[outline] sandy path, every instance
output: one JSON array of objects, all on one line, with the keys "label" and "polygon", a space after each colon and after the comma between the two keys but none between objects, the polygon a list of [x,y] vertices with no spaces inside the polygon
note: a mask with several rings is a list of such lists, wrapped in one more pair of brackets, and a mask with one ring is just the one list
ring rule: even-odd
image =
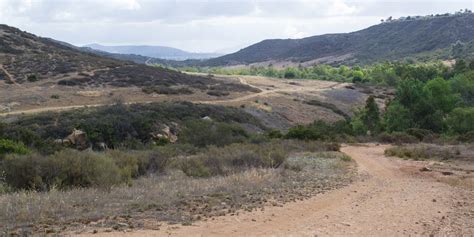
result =
[{"label": "sandy path", "polygon": [[195,223],[191,226],[164,226],[158,231],[147,230],[125,233],[100,233],[94,236],[104,236],[406,236],[411,235],[472,236],[474,232],[472,219],[456,217],[454,206],[459,197],[456,189],[418,172],[420,163],[386,158],[382,155],[386,146],[345,146],[341,150],[351,156],[358,164],[360,173],[368,177],[342,189],[337,190],[303,201],[288,204],[281,207],[270,207],[261,212],[244,213],[237,216],[229,216],[218,218],[212,221]]}]

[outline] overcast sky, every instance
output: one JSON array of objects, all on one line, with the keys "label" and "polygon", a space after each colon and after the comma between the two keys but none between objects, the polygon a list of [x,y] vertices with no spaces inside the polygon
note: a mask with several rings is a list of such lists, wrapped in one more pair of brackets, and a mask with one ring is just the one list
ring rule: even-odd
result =
[{"label": "overcast sky", "polygon": [[457,11],[462,8],[474,9],[474,0],[397,0],[384,1],[374,0],[357,1],[341,0],[328,1],[318,0],[295,0],[291,1],[277,0],[167,0],[0,0],[0,23],[11,25],[44,37],[49,37],[78,45],[97,43],[109,45],[140,44],[169,46],[196,52],[233,51],[268,38],[298,38],[327,33],[351,32],[379,23],[381,19],[389,16],[424,15]]}]

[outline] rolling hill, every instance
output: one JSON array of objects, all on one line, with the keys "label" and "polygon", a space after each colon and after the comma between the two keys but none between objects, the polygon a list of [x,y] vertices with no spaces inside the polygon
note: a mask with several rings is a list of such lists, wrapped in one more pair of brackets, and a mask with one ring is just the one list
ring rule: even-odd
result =
[{"label": "rolling hill", "polygon": [[355,32],[347,33],[322,35],[299,39],[276,39],[266,40],[243,49],[235,53],[208,60],[202,65],[211,66],[220,66],[259,63],[265,62],[269,63],[281,61],[303,62],[316,64],[320,63],[341,64],[369,63],[386,60],[397,60],[409,57],[415,57],[419,54],[448,49],[458,41],[468,43],[474,40],[474,13],[462,13],[420,17],[409,17],[392,20]]},{"label": "rolling hill", "polygon": [[98,44],[91,44],[83,46],[93,49],[115,54],[138,55],[148,57],[162,59],[175,60],[198,59],[206,59],[221,56],[220,54],[210,53],[193,53],[170,47],[160,46],[138,45],[107,46]]},{"label": "rolling hill", "polygon": [[[204,91],[208,90],[211,85],[215,86],[223,83],[210,78],[191,75],[159,67],[153,67],[128,61],[118,60],[108,57],[98,55],[56,40],[40,37],[6,25],[0,25],[0,83],[15,84],[19,85],[30,83],[41,86],[48,86],[52,83],[61,86],[75,86],[102,87],[106,86],[119,87],[158,87],[162,88],[179,87]],[[236,85],[239,90],[251,89],[244,86]],[[226,85],[230,91],[234,87]]]}]

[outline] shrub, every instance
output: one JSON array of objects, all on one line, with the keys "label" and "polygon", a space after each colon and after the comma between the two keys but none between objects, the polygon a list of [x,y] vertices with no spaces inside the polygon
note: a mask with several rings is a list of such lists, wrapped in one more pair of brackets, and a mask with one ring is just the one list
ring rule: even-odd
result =
[{"label": "shrub", "polygon": [[245,141],[249,136],[240,126],[232,124],[218,122],[214,122],[205,120],[191,120],[186,122],[182,130],[179,135],[181,143],[188,143],[200,147],[205,147],[211,145],[222,146],[227,145],[232,143],[241,142]]},{"label": "shrub", "polygon": [[224,91],[211,90],[206,93],[209,95],[219,97],[223,96],[227,96],[231,93]]},{"label": "shrub", "polygon": [[399,147],[394,147],[386,149],[384,153],[385,155],[390,156],[395,156],[406,159],[423,160],[427,159],[428,157],[424,148],[409,148],[401,147],[397,146]]},{"label": "shrub", "polygon": [[269,138],[274,139],[278,139],[283,137],[283,134],[278,130],[271,130],[267,132],[266,135]]},{"label": "shrub", "polygon": [[180,166],[183,172],[189,176],[204,177],[218,175],[226,175],[247,170],[251,168],[278,168],[283,164],[287,157],[287,152],[283,148],[272,143],[267,143],[263,144],[234,144],[219,148],[220,147],[211,147],[205,152],[189,158],[182,159]]},{"label": "shrub", "polygon": [[406,159],[420,160],[431,159],[436,159],[445,160],[457,158],[461,158],[461,152],[458,147],[451,147],[432,145],[414,145],[410,146],[400,146],[389,148],[385,150],[385,155],[390,156],[395,156]]},{"label": "shrub", "polygon": [[296,78],[296,72],[295,72],[292,70],[288,69],[288,70],[284,72],[284,76],[283,77],[287,79],[292,79]]},{"label": "shrub", "polygon": [[208,177],[212,175],[211,172],[204,162],[206,162],[202,159],[196,158],[184,158],[180,164],[180,167],[183,172],[188,176],[193,177]]},{"label": "shrub", "polygon": [[35,82],[39,80],[37,76],[38,75],[32,74],[31,74],[27,76],[27,81],[30,82]]},{"label": "shrub", "polygon": [[74,187],[90,187],[109,188],[114,185],[129,181],[131,173],[129,166],[123,166],[121,170],[111,157],[101,154],[89,152],[80,152],[72,150],[65,150],[50,156],[43,156],[35,153],[28,155],[10,155],[5,158],[1,168],[5,174],[5,182],[12,187],[18,189],[48,190],[53,187],[63,188]]},{"label": "shrub", "polygon": [[4,139],[0,139],[0,158],[5,155],[10,153],[21,154],[25,154],[29,153],[29,149],[21,143],[18,143],[10,140]]},{"label": "shrub", "polygon": [[422,141],[426,138],[429,139],[433,137],[434,135],[434,133],[432,131],[424,129],[415,128],[411,128],[406,130],[406,133],[417,138],[418,140]]},{"label": "shrub", "polygon": [[396,132],[392,133],[382,133],[377,136],[377,140],[384,143],[393,143],[397,144],[408,143],[415,143],[419,141],[416,137],[413,136],[406,133],[400,132]]},{"label": "shrub", "polygon": [[452,111],[449,115],[447,119],[447,124],[449,128],[449,130],[453,133],[461,134],[470,132],[474,131],[474,107],[470,107],[468,108],[457,108]]},{"label": "shrub", "polygon": [[188,88],[182,87],[176,87],[158,86],[147,86],[149,87],[145,87],[141,90],[145,93],[149,94],[153,93],[169,95],[184,94],[193,94],[193,91]]},{"label": "shrub", "polygon": [[463,142],[474,143],[474,131],[469,131],[471,132],[468,132],[459,136],[457,140]]},{"label": "shrub", "polygon": [[54,99],[58,99],[61,97],[59,95],[55,94],[51,95],[51,98]]},{"label": "shrub", "polygon": [[140,161],[138,158],[141,154],[131,152],[127,152],[116,150],[111,150],[107,151],[106,156],[111,157],[114,161],[117,166],[122,171],[121,175],[125,177],[137,178],[139,176],[145,174],[139,172]]}]

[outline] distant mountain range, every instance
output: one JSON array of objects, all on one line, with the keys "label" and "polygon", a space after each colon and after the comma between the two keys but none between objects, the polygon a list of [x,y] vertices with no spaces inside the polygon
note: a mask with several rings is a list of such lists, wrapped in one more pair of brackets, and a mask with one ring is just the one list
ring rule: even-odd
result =
[{"label": "distant mountain range", "polygon": [[[470,50],[474,39],[474,14],[468,11],[462,13],[411,17],[405,17],[393,20],[390,18],[384,22],[359,31],[348,33],[320,35],[301,39],[278,39],[266,40],[242,49],[238,52],[200,62],[200,66],[219,66],[256,64],[261,65],[269,65],[280,62],[290,62],[308,65],[315,64],[362,64],[388,60],[399,60],[411,57],[416,58],[421,56],[440,57],[446,57],[457,56],[451,54],[451,49],[454,44],[469,45]],[[467,56],[474,56],[472,51],[458,50]]]},{"label": "distant mountain range", "polygon": [[92,49],[115,54],[137,55],[159,59],[175,60],[198,59],[207,59],[222,56],[222,54],[212,53],[194,53],[170,47],[160,46],[138,45],[107,46],[98,44],[89,44],[84,46]]}]

